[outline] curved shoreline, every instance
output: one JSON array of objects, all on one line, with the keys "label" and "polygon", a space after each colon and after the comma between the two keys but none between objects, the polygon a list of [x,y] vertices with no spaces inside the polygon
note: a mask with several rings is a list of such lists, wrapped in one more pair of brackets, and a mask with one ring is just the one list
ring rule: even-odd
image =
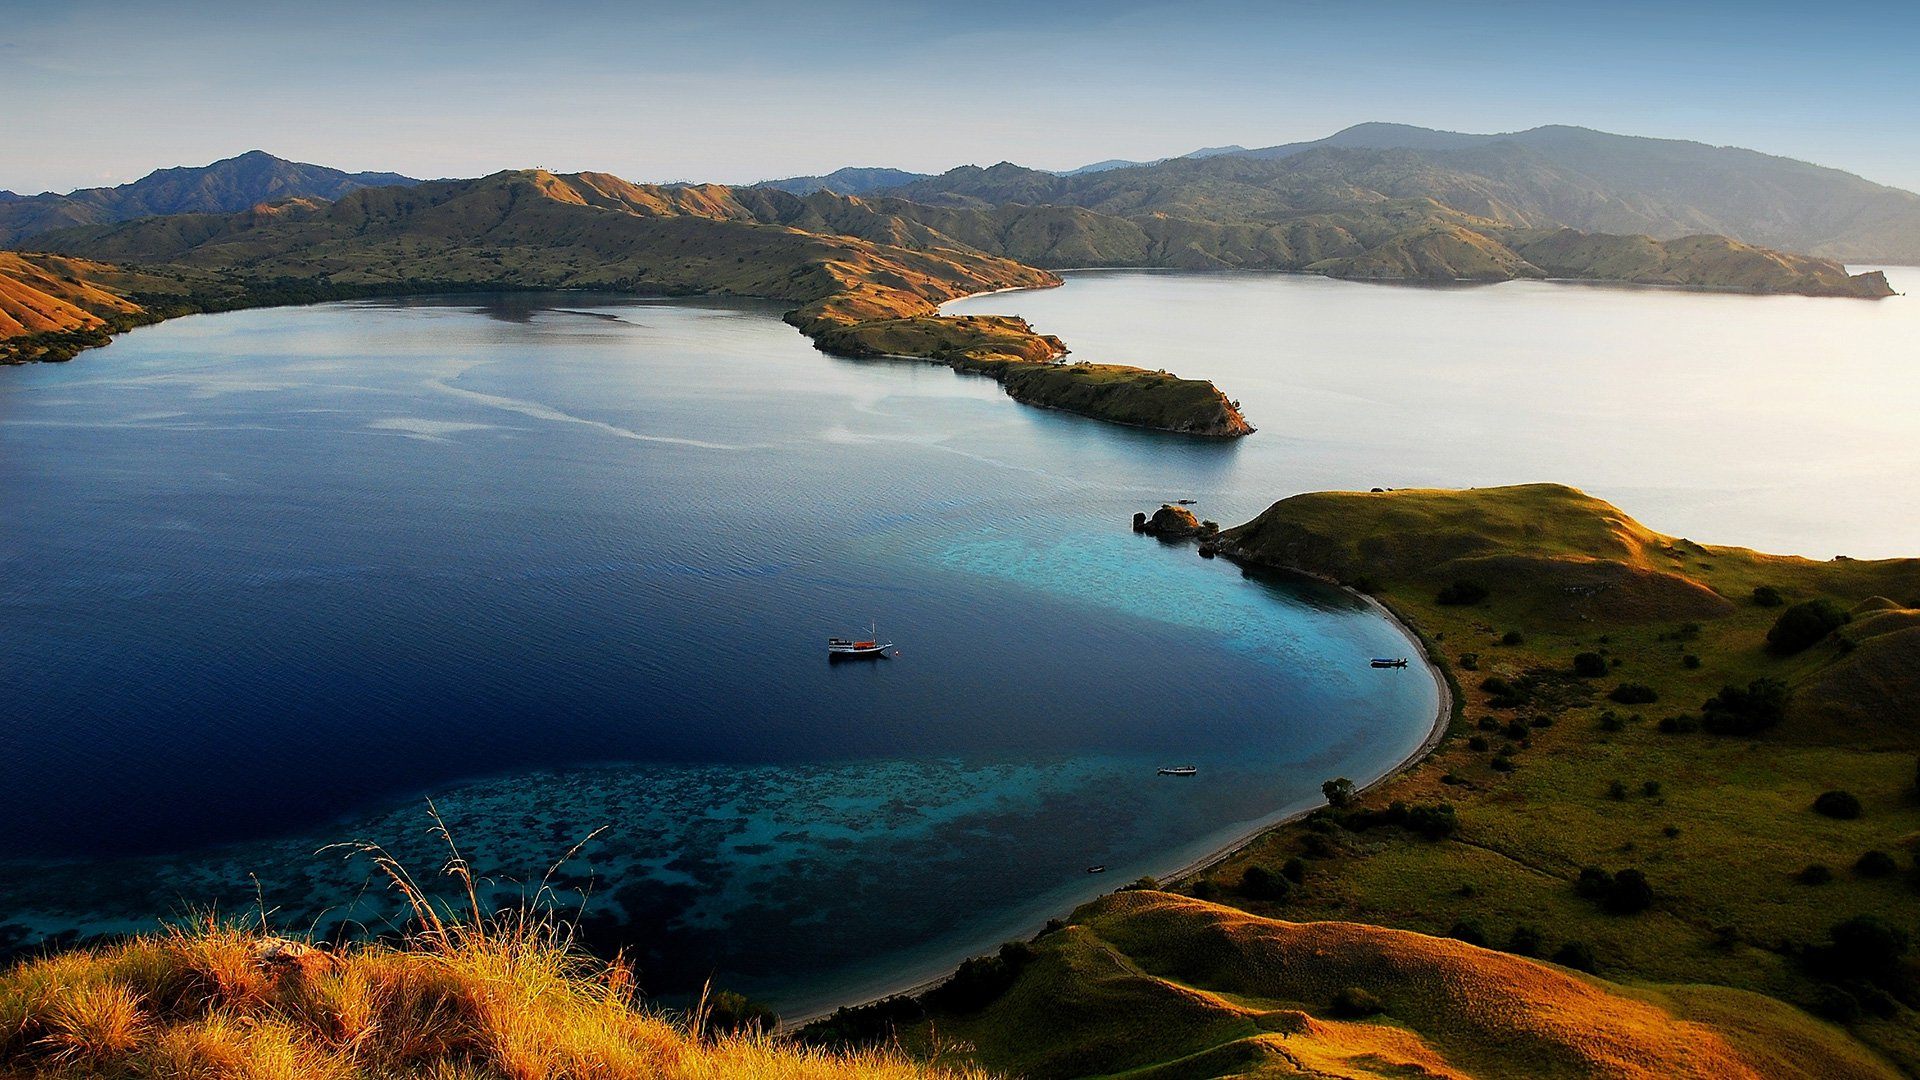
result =
[{"label": "curved shoreline", "polygon": [[[1450,730],[1455,700],[1447,674],[1434,660],[1423,637],[1395,611],[1371,595],[1344,585],[1335,585],[1384,618],[1408,643],[1435,684],[1438,701],[1426,737],[1409,755],[1358,787],[1357,794],[1370,792],[1421,764],[1439,747]],[[1179,866],[1150,876],[1164,883],[1181,882],[1226,860],[1266,833],[1303,819],[1328,805],[1324,801],[1238,831],[1230,840]],[[787,1032],[829,1016],[843,1008],[856,1009],[896,997],[921,995],[950,979],[958,965],[944,966],[937,975],[904,978],[873,994],[780,1017],[777,1031]],[[1007,940],[1030,938],[1045,929],[1054,916],[969,950],[969,956],[990,950]],[[1118,890],[1104,888],[1069,906],[1068,911]],[[1310,574],[1286,571],[1332,585]]]}]

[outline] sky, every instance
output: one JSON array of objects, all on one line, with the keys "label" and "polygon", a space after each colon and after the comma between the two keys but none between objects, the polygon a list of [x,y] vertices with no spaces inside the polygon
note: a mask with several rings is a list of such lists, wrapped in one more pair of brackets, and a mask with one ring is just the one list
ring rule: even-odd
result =
[{"label": "sky", "polygon": [[0,0],[0,188],[25,193],[128,182],[158,167],[202,164],[251,149],[349,170],[386,170],[427,178],[480,175],[505,168],[597,169],[635,180],[746,182],[871,164],[928,172],[1005,160],[1056,170],[1108,158],[1152,159],[1225,143],[1253,147],[1317,138],[1354,123],[1379,120],[1482,133],[1556,123],[1758,149],[1846,169],[1883,183],[1920,191],[1920,4],[1474,2],[1109,2],[850,0],[510,3],[307,2]]}]

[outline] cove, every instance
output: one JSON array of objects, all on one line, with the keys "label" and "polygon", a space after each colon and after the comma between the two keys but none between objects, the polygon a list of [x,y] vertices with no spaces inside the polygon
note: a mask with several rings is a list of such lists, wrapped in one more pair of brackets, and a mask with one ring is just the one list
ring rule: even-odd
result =
[{"label": "cove", "polygon": [[[812,350],[767,304],[521,294],[264,310],[188,318],[140,330],[77,362],[0,372],[0,822],[0,947],[135,928],[206,905],[329,933],[380,928],[395,906],[365,865],[326,845],[366,838],[428,875],[443,860],[423,808],[431,796],[498,903],[533,897],[576,913],[595,946],[627,946],[648,993],[684,996],[710,978],[798,1014],[927,975],[1104,889],[1174,868],[1317,798],[1327,776],[1377,776],[1421,745],[1439,702],[1427,672],[1369,670],[1367,656],[1409,650],[1398,628],[1346,594],[1309,582],[1261,579],[1129,532],[1130,514],[1176,497],[1227,523],[1288,492],[1239,470],[1240,446],[1133,431],[1014,405],[994,383],[927,364],[833,359]],[[886,661],[829,665],[820,640],[873,620],[901,649]],[[1190,781],[1154,774],[1173,762],[1201,767]],[[577,857],[549,875],[554,860],[598,829]]]}]

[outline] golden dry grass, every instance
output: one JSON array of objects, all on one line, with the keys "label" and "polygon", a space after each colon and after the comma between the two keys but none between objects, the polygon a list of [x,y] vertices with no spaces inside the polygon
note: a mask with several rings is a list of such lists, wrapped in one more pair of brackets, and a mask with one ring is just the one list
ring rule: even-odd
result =
[{"label": "golden dry grass", "polygon": [[880,1051],[844,1054],[802,1049],[762,1034],[696,1037],[686,1022],[648,1011],[636,1001],[627,969],[574,954],[548,929],[533,923],[485,931],[450,925],[397,946],[367,944],[328,951],[231,925],[209,924],[96,950],[61,953],[23,963],[0,975],[0,1075],[38,1078],[163,1076],[198,1080],[455,1077],[555,1080],[562,1078],[766,1078],[770,1080],[885,1080],[954,1075]]},{"label": "golden dry grass", "polygon": [[[1717,988],[1623,986],[1523,958],[1416,933],[1342,922],[1291,923],[1165,893],[1127,890],[1087,906],[1066,927],[1041,939],[1039,956],[1013,990],[981,1015],[942,1019],[943,1035],[973,1041],[983,1060],[1036,1077],[1132,1072],[1142,1076],[1505,1077],[1541,1080],[1554,1077],[1673,1078],[1888,1078],[1900,1075],[1840,1030],[1759,995]],[[1333,1002],[1349,986],[1368,991],[1385,1005],[1377,1017],[1343,1017]]]}]

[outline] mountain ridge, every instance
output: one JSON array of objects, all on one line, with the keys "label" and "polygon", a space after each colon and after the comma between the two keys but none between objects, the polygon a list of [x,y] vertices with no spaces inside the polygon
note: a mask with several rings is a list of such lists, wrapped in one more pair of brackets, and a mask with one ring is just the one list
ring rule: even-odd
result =
[{"label": "mountain ridge", "polygon": [[182,213],[242,211],[258,203],[305,197],[333,200],[361,187],[408,186],[421,182],[393,172],[352,172],[279,158],[263,150],[252,150],[202,166],[183,166],[158,169],[137,180],[119,186],[78,189],[62,194],[47,192],[29,196],[8,192],[0,196],[0,247],[14,246],[23,240],[55,229]]}]

